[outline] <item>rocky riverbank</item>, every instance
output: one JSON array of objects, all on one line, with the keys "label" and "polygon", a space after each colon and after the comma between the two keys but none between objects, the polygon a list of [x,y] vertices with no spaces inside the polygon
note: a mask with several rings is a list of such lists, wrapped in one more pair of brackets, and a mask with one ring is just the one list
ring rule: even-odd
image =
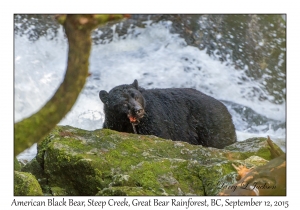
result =
[{"label": "rocky riverbank", "polygon": [[[274,158],[266,138],[252,138],[228,146],[223,149],[207,148],[200,145],[193,145],[183,142],[167,140],[152,136],[146,136],[117,132],[105,129],[88,131],[68,126],[58,126],[51,132],[38,145],[38,152],[35,158],[23,167],[16,167],[19,163],[15,163],[15,195],[137,195],[216,195],[221,191],[229,188],[236,182],[237,172],[233,165],[244,165],[250,168],[264,165]],[[283,153],[278,146],[274,145],[276,150]]]}]

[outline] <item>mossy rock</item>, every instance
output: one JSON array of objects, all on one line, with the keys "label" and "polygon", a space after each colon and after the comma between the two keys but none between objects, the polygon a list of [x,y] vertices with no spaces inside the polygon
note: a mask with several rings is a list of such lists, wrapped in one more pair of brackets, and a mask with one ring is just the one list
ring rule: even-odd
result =
[{"label": "mossy rock", "polygon": [[[57,126],[38,146],[37,162],[41,167],[47,180],[47,185],[44,189],[50,189],[53,195],[216,195],[221,189],[210,187],[218,183],[231,184],[235,182],[236,172],[232,164],[245,164],[250,167],[268,162],[271,157],[268,145],[265,138],[253,138],[245,141],[245,144],[238,142],[224,149],[208,148],[198,145],[192,145],[184,142],[167,140],[156,137],[118,132],[106,129],[88,131],[68,126]],[[262,161],[246,161],[253,156],[258,156]]]},{"label": "mossy rock", "polygon": [[42,190],[38,182],[35,177],[31,174],[26,172],[22,172],[16,171],[14,173],[14,195],[17,196],[34,196],[43,195]]},{"label": "mossy rock", "polygon": [[24,172],[28,172],[35,176],[35,177],[38,181],[43,190],[44,194],[52,194],[50,188],[49,190],[49,186],[47,184],[48,181],[46,176],[42,167],[39,163],[36,158],[34,158],[24,166],[22,167],[21,171]]},{"label": "mossy rock", "polygon": [[21,163],[16,159],[18,158],[14,158],[14,170],[17,171],[21,171],[21,166],[22,168]]},{"label": "mossy rock", "polygon": [[50,190],[52,195],[55,196],[63,196],[67,194],[66,190],[62,188],[58,187],[51,187],[51,189]]},{"label": "mossy rock", "polygon": [[157,194],[153,192],[154,191],[144,189],[143,187],[134,187],[123,186],[119,187],[113,187],[105,188],[97,193],[96,196],[154,196]]},{"label": "mossy rock", "polygon": [[44,178],[45,174],[44,176],[44,171],[40,164],[37,162],[36,158],[34,158],[24,166],[22,167],[21,171],[24,172],[29,172],[35,176],[37,178],[35,179],[40,179]]},{"label": "mossy rock", "polygon": [[[253,137],[255,138],[250,138],[244,141],[240,141],[226,147],[224,149],[231,151],[237,151],[244,154],[247,158],[254,155],[257,156],[258,156],[267,160],[271,160],[272,159],[272,155],[269,149],[270,148],[266,140],[266,138],[260,137]],[[275,148],[283,153],[283,152],[275,143],[274,146]]]}]

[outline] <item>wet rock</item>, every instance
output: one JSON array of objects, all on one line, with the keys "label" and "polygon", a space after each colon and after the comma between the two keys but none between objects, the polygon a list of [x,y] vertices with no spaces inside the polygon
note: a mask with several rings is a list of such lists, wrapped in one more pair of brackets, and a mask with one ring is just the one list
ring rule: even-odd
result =
[{"label": "wet rock", "polygon": [[42,189],[41,188],[38,182],[35,177],[31,174],[26,172],[22,172],[16,171],[14,173],[14,195],[17,196],[34,196],[43,195]]},{"label": "wet rock", "polygon": [[207,148],[200,145],[192,145],[184,142],[167,140],[152,136],[123,133],[105,129],[88,131],[67,126],[57,126],[38,146],[37,162],[41,167],[47,180],[43,190],[50,189],[44,194],[61,195],[216,195],[227,186],[231,185],[236,182],[237,173],[232,164],[238,165],[244,164],[250,167],[263,165],[272,159],[266,138],[255,138],[249,139],[244,142],[238,142],[223,149]]},{"label": "wet rock", "polygon": [[14,170],[16,171],[20,171],[22,166],[21,163],[16,159],[18,158],[14,158]]}]

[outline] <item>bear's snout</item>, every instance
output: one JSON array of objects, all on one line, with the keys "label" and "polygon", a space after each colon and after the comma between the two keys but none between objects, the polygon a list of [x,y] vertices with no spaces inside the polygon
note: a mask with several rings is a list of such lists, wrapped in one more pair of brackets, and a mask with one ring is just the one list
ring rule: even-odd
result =
[{"label": "bear's snout", "polygon": [[145,112],[143,108],[138,104],[135,104],[137,105],[131,108],[133,109],[130,109],[127,115],[128,119],[129,117],[130,123],[138,124],[140,119],[143,118]]},{"label": "bear's snout", "polygon": [[135,108],[131,110],[130,110],[128,114],[128,117],[133,117],[139,119],[143,118],[145,112],[144,109],[140,108]]}]

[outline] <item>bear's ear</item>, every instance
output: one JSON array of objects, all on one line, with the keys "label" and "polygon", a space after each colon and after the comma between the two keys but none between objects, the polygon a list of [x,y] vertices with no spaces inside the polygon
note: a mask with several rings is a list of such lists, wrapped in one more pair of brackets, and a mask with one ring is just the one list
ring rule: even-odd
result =
[{"label": "bear's ear", "polygon": [[101,90],[99,93],[99,97],[104,104],[106,104],[108,101],[108,92],[104,91],[106,90]]},{"label": "bear's ear", "polygon": [[132,84],[133,88],[134,86],[138,91],[138,80],[137,82],[136,78]]}]

